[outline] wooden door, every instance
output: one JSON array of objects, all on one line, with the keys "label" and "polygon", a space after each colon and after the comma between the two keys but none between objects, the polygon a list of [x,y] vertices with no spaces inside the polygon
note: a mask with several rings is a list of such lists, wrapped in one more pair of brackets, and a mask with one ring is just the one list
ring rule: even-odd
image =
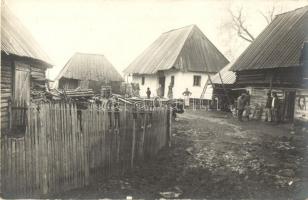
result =
[{"label": "wooden door", "polygon": [[26,122],[26,114],[27,108],[30,104],[30,66],[26,64],[17,62],[18,63],[15,63],[14,80],[13,91],[12,112],[12,124],[13,128],[24,126]]},{"label": "wooden door", "polygon": [[293,120],[294,116],[295,98],[295,91],[285,91],[283,106],[282,111],[282,120],[288,122],[294,121]]}]

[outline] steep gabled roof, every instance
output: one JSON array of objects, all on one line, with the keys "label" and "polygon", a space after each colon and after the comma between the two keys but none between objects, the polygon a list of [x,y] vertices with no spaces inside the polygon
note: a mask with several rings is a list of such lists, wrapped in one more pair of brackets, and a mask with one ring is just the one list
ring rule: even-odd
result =
[{"label": "steep gabled roof", "polygon": [[[231,66],[232,68],[232,63],[229,63],[229,64],[219,71],[219,73],[215,74],[212,79],[212,83],[215,84],[222,84],[221,80],[222,78],[223,84],[231,84],[235,83],[236,77],[235,72],[231,71],[230,70]],[[220,72],[220,76],[219,74]]]},{"label": "steep gabled roof", "polygon": [[51,63],[49,58],[32,36],[31,34],[13,14],[7,6],[2,2],[1,11],[1,51],[9,55],[15,55],[23,57],[26,57],[42,61],[48,65]]},{"label": "steep gabled roof", "polygon": [[123,81],[123,78],[110,62],[108,61],[104,55],[95,54],[75,53],[65,65],[61,71],[56,79],[58,80],[63,77],[63,78],[83,80],[102,81],[107,81],[105,82],[114,81]]},{"label": "steep gabled roof", "polygon": [[224,56],[206,37],[196,25],[191,25],[178,29],[172,30],[163,34],[155,41],[139,56],[123,71],[127,74],[133,73],[142,74],[152,74],[164,70],[168,70],[172,68],[183,71],[202,72],[217,72],[229,62]]},{"label": "steep gabled roof", "polygon": [[255,69],[261,69],[276,68],[294,66],[299,66],[301,51],[304,41],[308,39],[308,6],[306,6],[301,8],[285,13],[276,16],[275,18],[255,40],[241,55],[232,66],[231,70],[236,71],[248,70]]}]

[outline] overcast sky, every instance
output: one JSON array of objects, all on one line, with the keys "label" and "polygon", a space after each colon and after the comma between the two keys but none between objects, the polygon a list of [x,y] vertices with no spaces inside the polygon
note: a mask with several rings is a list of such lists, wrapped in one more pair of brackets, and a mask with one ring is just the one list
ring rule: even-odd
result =
[{"label": "overcast sky", "polygon": [[274,4],[276,13],[288,11],[308,4],[308,0],[277,1],[217,0],[206,1],[196,0],[120,0],[116,1],[104,0],[6,0],[6,3],[14,13],[29,30],[51,59],[54,65],[53,69],[48,71],[47,76],[52,79],[55,78],[58,73],[70,57],[76,52],[104,54],[107,58],[116,68],[121,73],[126,66],[135,58],[162,33],[172,29],[178,28],[195,23],[204,33],[228,59],[232,60],[239,56],[249,43],[237,37],[236,33],[231,27],[230,10],[235,11],[242,7],[244,13],[246,25],[256,37],[262,31],[267,24],[260,12],[266,13]]}]

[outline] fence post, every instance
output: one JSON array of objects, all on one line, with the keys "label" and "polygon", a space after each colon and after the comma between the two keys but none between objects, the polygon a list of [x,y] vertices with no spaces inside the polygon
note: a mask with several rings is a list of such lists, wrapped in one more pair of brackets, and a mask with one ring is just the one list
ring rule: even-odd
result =
[{"label": "fence post", "polygon": [[172,115],[172,107],[171,107],[168,109],[167,116],[168,114],[167,118],[168,122],[167,120],[167,132],[168,142],[168,146],[171,147],[171,138],[172,136],[171,131]]},{"label": "fence post", "polygon": [[136,119],[137,118],[133,117],[133,125],[132,140],[132,144],[131,159],[131,168],[133,168],[134,164],[134,158],[135,150],[136,134]]}]

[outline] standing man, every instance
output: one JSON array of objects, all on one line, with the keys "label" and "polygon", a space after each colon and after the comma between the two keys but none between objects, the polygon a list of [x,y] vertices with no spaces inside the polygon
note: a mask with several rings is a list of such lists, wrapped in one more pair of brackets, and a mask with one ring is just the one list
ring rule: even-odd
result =
[{"label": "standing man", "polygon": [[237,103],[238,115],[238,119],[239,121],[243,121],[242,118],[242,117],[245,107],[247,101],[246,100],[246,94],[244,93],[243,92],[239,98],[238,96]]},{"label": "standing man", "polygon": [[279,112],[280,104],[279,99],[276,92],[274,92],[272,93],[273,99],[272,97],[272,102],[271,106],[272,112],[273,121],[277,123],[278,123],[280,119]]},{"label": "standing man", "polygon": [[267,98],[265,108],[265,122],[270,121],[272,121],[272,117],[271,112],[272,100],[271,93],[270,90],[267,94]]},{"label": "standing man", "polygon": [[120,106],[119,102],[118,97],[115,96],[114,101],[114,108],[115,124],[115,128],[118,128],[119,130],[120,126]]},{"label": "standing man", "polygon": [[157,96],[161,98],[162,96],[162,86],[160,83],[159,86],[157,90]]},{"label": "standing man", "polygon": [[190,97],[192,93],[188,90],[188,88],[186,88],[186,90],[182,93],[184,97],[184,102],[185,108],[189,106],[189,97]]},{"label": "standing man", "polygon": [[148,100],[149,98],[150,100],[151,93],[150,88],[148,87],[146,92]]}]

